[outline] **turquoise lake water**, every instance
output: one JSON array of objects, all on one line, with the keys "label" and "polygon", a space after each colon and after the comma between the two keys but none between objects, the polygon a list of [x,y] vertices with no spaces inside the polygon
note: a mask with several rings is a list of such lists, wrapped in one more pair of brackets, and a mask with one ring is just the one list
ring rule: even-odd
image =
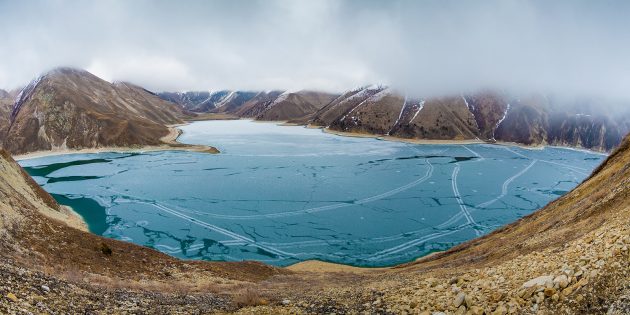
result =
[{"label": "turquoise lake water", "polygon": [[61,203],[72,207],[84,217],[93,233],[148,246],[180,258],[229,261],[254,260],[282,266],[305,260],[314,259],[363,266],[387,266],[409,261],[431,252],[444,250],[454,245],[487,233],[538,209],[575,187],[604,159],[603,155],[561,148],[534,150],[498,145],[417,145],[366,138],[341,137],[312,129],[239,120],[195,122],[182,128],[181,142],[213,145],[222,151],[217,155],[188,152],[110,153],[62,155],[19,161],[29,174]]}]

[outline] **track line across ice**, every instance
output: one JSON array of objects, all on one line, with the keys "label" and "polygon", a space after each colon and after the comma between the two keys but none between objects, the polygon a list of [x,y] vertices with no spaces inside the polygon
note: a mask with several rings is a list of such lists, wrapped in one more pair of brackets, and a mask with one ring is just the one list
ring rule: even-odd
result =
[{"label": "track line across ice", "polygon": [[[461,212],[466,218],[467,222],[473,226],[473,227],[477,225],[473,218],[470,214],[467,208],[462,199],[457,186],[457,177],[460,169],[460,165],[456,164],[452,174],[452,187],[456,201],[458,202]],[[478,230],[474,229],[476,234],[479,235],[482,233]]]},{"label": "track line across ice", "polygon": [[376,253],[376,254],[367,260],[373,261],[381,259],[384,257],[406,250],[409,248],[431,240],[459,232],[463,228],[469,226],[469,224],[464,224],[456,229],[452,230],[433,233],[422,237],[399,245]]},{"label": "track line across ice", "polygon": [[121,195],[133,198],[130,202],[141,204],[145,204],[156,208],[192,223],[232,238],[235,240],[241,241],[248,244],[280,256],[289,257],[294,257],[294,254],[286,252],[267,246],[257,244],[256,241],[239,234],[232,232],[228,230],[192,217],[162,205],[156,202],[145,201],[137,197],[117,192],[120,196]]},{"label": "track line across ice", "polygon": [[186,210],[183,212],[187,212],[214,218],[237,220],[248,220],[266,218],[276,218],[293,216],[305,214],[309,214],[332,210],[351,206],[364,204],[386,198],[414,187],[424,182],[431,177],[434,169],[434,167],[428,159],[424,159],[428,166],[426,174],[422,177],[407,184],[377,195],[365,198],[352,202],[344,203],[340,203],[317,207],[306,209],[268,214],[246,215],[226,215],[206,212]]},{"label": "track line across ice", "polygon": [[521,176],[526,172],[532,167],[535,165],[538,160],[534,159],[532,162],[523,169],[513,176],[507,179],[502,185],[502,187],[501,194],[495,198],[486,202],[480,204],[475,207],[477,208],[484,208],[488,206],[502,198],[506,196],[507,194],[508,185],[516,179]]},{"label": "track line across ice", "polygon": [[[588,169],[583,168],[575,166],[566,165],[561,163],[545,160],[538,160],[538,161],[563,167],[575,172],[583,175],[588,176]],[[527,159],[532,159],[532,158],[517,152],[506,146],[501,146],[501,149],[502,148],[517,155]]]},{"label": "track line across ice", "polygon": [[475,151],[471,149],[464,145],[463,146],[464,148],[472,153],[479,159],[478,162],[485,160],[485,158]]},{"label": "track line across ice", "polygon": [[546,160],[539,160],[542,162],[550,164],[556,165],[567,168],[568,169],[577,173],[581,174],[585,176],[589,176],[589,174],[584,171],[589,171],[583,168],[571,166],[555,162]]},{"label": "track line across ice", "polygon": [[275,254],[279,256],[290,257],[294,257],[294,254],[283,251],[267,246],[259,244],[255,241],[251,239],[241,235],[197,219],[186,215],[170,208],[161,205],[157,203],[146,202],[142,201],[135,201],[133,202],[146,204],[185,220],[197,225],[201,226],[218,233],[231,237],[235,239],[264,250]]}]

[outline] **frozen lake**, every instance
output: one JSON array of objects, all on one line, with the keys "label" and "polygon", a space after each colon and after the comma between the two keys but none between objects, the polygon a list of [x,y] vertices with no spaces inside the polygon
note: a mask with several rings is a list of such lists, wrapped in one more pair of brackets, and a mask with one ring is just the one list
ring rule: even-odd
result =
[{"label": "frozen lake", "polygon": [[36,180],[62,204],[70,205],[83,216],[94,233],[147,246],[181,258],[230,261],[257,260],[276,265],[286,265],[305,260],[314,259],[363,266],[385,266],[406,262],[435,251],[440,251],[498,228],[538,209],[575,187],[604,159],[604,155],[559,148],[533,150],[497,145],[418,145],[364,138],[343,137],[324,133],[318,130],[238,120],[196,122],[183,127],[181,142],[216,146],[223,153],[218,155],[172,151],[137,154],[121,153],[75,154],[26,160],[19,162]]}]

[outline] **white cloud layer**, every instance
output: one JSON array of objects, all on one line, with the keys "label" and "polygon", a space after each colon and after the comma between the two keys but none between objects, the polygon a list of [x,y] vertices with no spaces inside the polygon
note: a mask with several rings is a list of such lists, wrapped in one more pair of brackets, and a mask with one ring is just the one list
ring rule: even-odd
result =
[{"label": "white cloud layer", "polygon": [[330,1],[326,0],[310,1],[150,1],[146,0],[68,1],[0,1],[0,87],[11,89],[25,84],[34,76],[55,66],[72,66],[84,68],[108,80],[126,80],[157,90],[272,89],[296,89],[305,88],[338,91],[370,83],[385,83],[421,95],[464,92],[484,88],[493,88],[516,92],[548,92],[630,99],[630,1]]}]

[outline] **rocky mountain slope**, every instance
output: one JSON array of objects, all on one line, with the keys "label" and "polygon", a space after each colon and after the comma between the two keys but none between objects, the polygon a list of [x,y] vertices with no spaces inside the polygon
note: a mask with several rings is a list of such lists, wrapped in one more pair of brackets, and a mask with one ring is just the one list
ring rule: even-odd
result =
[{"label": "rocky mountain slope", "polygon": [[510,142],[528,145],[553,145],[584,148],[600,151],[610,151],[620,143],[623,136],[630,131],[630,107],[612,103],[606,100],[598,99],[568,101],[540,95],[532,95],[522,98],[507,95],[487,90],[471,94],[426,98],[411,98],[386,86],[372,85],[347,91],[340,95],[308,91],[291,92],[271,91],[254,93],[221,91],[215,92],[160,93],[161,98],[174,101],[187,109],[199,112],[222,113],[247,118],[270,121],[283,121],[320,127],[333,131],[395,137],[405,139],[438,140],[466,140],[492,142]]},{"label": "rocky mountain slope", "polygon": [[516,99],[493,92],[483,91],[476,94],[422,99],[408,98],[386,87],[378,86],[371,86],[346,92],[314,114],[311,119],[302,122],[336,131],[383,135],[409,139],[446,140],[478,140],[490,142],[511,142],[529,145],[556,145],[585,148],[602,151],[609,151],[619,144],[622,138],[630,129],[630,109],[621,106],[611,107],[609,103],[599,100],[593,100],[577,106],[573,103],[566,103],[540,96],[533,96],[526,99]]},{"label": "rocky mountain slope", "polygon": [[163,92],[158,94],[159,97],[165,100],[178,104],[184,108],[193,112],[206,113],[206,112],[223,113],[230,113],[234,111],[256,95],[256,92],[240,91],[236,91],[220,90],[222,91],[204,92]]},{"label": "rocky mountain slope", "polygon": [[332,94],[310,91],[301,91],[297,92],[285,92],[281,94],[272,102],[266,105],[262,111],[254,117],[258,120],[273,121],[281,121],[307,118],[327,104],[336,96]]},{"label": "rocky mountain slope", "polygon": [[112,84],[97,77],[86,71],[67,68],[58,68],[47,73],[33,81],[26,87],[17,96],[9,117],[9,126],[3,142],[4,148],[15,154],[41,150],[62,149],[68,148],[73,149],[113,146],[124,147],[162,144],[161,138],[168,135],[169,131],[166,125],[182,123],[188,115],[180,106],[163,100],[151,92],[129,83],[117,82]]},{"label": "rocky mountain slope", "polygon": [[277,314],[322,313],[430,314],[436,312],[459,314],[555,314],[594,313],[627,314],[630,310],[630,170],[630,135],[588,179],[569,193],[533,214],[482,237],[408,264],[393,268],[363,269],[316,262],[306,262],[287,268],[276,268],[253,262],[232,263],[181,261],[153,250],[128,243],[107,239],[84,232],[68,210],[62,208],[27,175],[5,151],[0,151],[0,273],[0,313],[30,312],[39,313],[99,313],[145,312],[174,314],[221,312]]},{"label": "rocky mountain slope", "polygon": [[279,91],[272,91],[251,92],[243,91],[194,92],[175,93],[165,92],[158,94],[162,99],[174,102],[186,109],[200,113],[216,113],[234,115],[238,117],[251,118],[259,120],[277,121],[294,120],[308,120],[310,116],[334,99],[336,95],[329,93],[305,90],[294,92]]}]

